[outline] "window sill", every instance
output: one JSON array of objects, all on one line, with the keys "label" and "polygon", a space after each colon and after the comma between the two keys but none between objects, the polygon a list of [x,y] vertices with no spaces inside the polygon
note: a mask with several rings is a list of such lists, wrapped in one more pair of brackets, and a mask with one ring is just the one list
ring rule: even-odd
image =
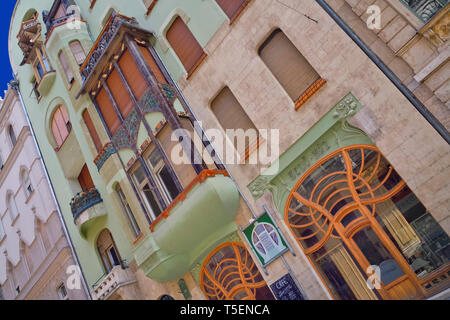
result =
[{"label": "window sill", "polygon": [[320,78],[314,82],[295,102],[295,110],[297,110],[308,100],[323,86],[326,84],[326,80],[322,78]]},{"label": "window sill", "polygon": [[245,9],[251,1],[252,0],[246,0],[239,9],[230,20],[229,25],[231,25],[238,19],[241,14]]},{"label": "window sill", "polygon": [[89,8],[89,9],[93,9],[94,5],[95,5],[97,0],[92,0],[91,4]]},{"label": "window sill", "polygon": [[61,150],[65,143],[68,139],[70,135],[72,130],[70,130],[67,136],[61,144],[61,145],[55,147],[54,150],[55,152],[59,152]]},{"label": "window sill", "polygon": [[193,67],[191,69],[188,73],[186,79],[187,80],[191,77],[203,62],[207,57],[208,55],[205,53],[203,53],[203,54]]},{"label": "window sill", "polygon": [[261,145],[265,140],[264,138],[260,137],[258,137],[256,141],[249,146],[245,151],[243,155],[244,161],[244,162],[249,159],[250,155],[254,152],[258,150]]},{"label": "window sill", "polygon": [[20,215],[20,213],[18,213],[18,214],[12,221],[11,226],[14,227],[15,227],[15,225],[19,219]]},{"label": "window sill", "polygon": [[8,235],[4,234],[3,237],[0,238],[0,246],[3,245],[3,244],[6,240],[7,236]]},{"label": "window sill", "polygon": [[153,0],[153,1],[148,8],[145,14],[147,16],[149,16],[156,4],[157,4],[158,0]]},{"label": "window sill", "polygon": [[35,192],[35,190],[33,190],[26,198],[25,204],[28,204]]}]

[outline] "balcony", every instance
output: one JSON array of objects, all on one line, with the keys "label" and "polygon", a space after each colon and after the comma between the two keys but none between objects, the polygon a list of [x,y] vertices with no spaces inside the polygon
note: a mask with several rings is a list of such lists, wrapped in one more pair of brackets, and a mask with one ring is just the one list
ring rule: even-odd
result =
[{"label": "balcony", "polygon": [[139,293],[137,286],[137,281],[135,275],[129,267],[125,269],[121,266],[115,266],[108,275],[101,280],[100,284],[96,285],[91,293],[93,300],[114,300],[118,299],[127,300],[135,300],[140,298]]},{"label": "balcony", "polygon": [[447,4],[448,0],[412,0],[406,1],[408,0],[402,0],[402,3],[407,7],[421,20],[425,23],[427,22],[439,11]]},{"label": "balcony", "polygon": [[146,274],[150,278],[162,283],[175,280],[183,275],[217,244],[236,230],[236,226],[234,222],[239,206],[240,197],[236,187],[225,171],[205,170],[196,177],[192,182],[153,223],[150,228],[152,232],[140,241],[136,247],[134,253],[137,264]]},{"label": "balcony", "polygon": [[102,199],[98,190],[94,188],[90,190],[79,193],[74,197],[70,203],[71,208],[74,219],[74,221],[83,237],[87,239],[87,232],[90,226],[102,218],[106,216],[107,212]]}]

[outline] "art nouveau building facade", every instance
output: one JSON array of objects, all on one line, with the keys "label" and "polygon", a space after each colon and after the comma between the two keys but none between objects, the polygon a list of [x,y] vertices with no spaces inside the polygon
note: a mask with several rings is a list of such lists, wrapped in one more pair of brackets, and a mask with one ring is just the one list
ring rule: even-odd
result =
[{"label": "art nouveau building facade", "polygon": [[[421,15],[431,2],[412,8],[422,18],[414,20],[403,2],[391,0],[376,1],[400,23],[383,25],[383,31],[369,37],[393,71],[419,98],[415,105],[350,38],[316,1],[233,0],[227,1],[90,1],[44,0],[38,2],[19,0],[11,24],[9,48],[12,64],[56,193],[93,299],[279,299],[277,287],[287,274],[303,299],[422,299],[445,291],[449,286],[449,216],[448,212],[449,150],[442,127],[448,125],[448,70],[441,55],[446,49],[446,37],[437,26],[449,10],[443,1],[425,16]],[[354,1],[331,2],[346,21],[361,22],[362,9]],[[225,135],[227,129],[261,130],[243,144],[214,136],[212,129]],[[372,290],[365,281],[372,275],[370,266],[378,268],[380,286]],[[427,121],[417,110],[417,104],[426,105],[436,121]],[[239,161],[230,163],[220,149],[241,156]],[[252,160],[265,152],[267,163],[251,164]],[[407,25],[422,31],[404,41],[411,32]],[[265,136],[261,129],[278,130]]]},{"label": "art nouveau building facade", "polygon": [[5,93],[5,97],[0,103],[0,131],[1,141],[0,152],[1,156],[0,187],[0,192],[2,199],[0,209],[0,282],[2,293],[2,298],[9,300],[16,299],[46,299],[50,300],[65,299],[85,299],[87,295],[81,286],[79,290],[66,290],[68,276],[66,272],[69,266],[77,266],[67,239],[47,180],[30,129],[28,125],[16,90],[11,88]]}]

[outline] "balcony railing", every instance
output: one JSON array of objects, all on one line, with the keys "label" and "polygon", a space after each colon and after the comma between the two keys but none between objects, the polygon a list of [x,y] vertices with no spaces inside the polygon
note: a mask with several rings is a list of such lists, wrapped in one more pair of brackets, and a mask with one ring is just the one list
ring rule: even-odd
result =
[{"label": "balcony railing", "polygon": [[94,162],[96,165],[98,170],[100,171],[100,170],[104,164],[112,155],[116,153],[116,151],[112,143],[110,142],[103,147],[103,148],[94,160]]},{"label": "balcony railing", "polygon": [[424,22],[428,22],[434,15],[447,5],[448,0],[400,0],[404,5],[408,7],[411,11],[415,13],[416,16]]},{"label": "balcony railing", "polygon": [[70,203],[71,209],[75,221],[78,217],[78,216],[88,209],[103,201],[97,189],[94,188],[89,190],[78,193],[72,200]]},{"label": "balcony railing", "polygon": [[[93,300],[106,300],[114,295],[118,290],[120,288],[136,283],[136,278],[134,274],[130,268],[125,268],[119,265],[114,267],[98,284],[96,284],[92,292],[92,296]],[[130,294],[124,293],[126,296],[122,299],[137,299],[134,295],[134,291],[132,288],[129,293]]]}]

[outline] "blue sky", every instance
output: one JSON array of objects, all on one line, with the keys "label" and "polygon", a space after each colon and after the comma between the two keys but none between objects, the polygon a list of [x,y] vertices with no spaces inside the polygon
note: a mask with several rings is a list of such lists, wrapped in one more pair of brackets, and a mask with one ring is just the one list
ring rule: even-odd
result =
[{"label": "blue sky", "polygon": [[0,76],[0,96],[3,96],[3,91],[7,89],[7,84],[13,77],[8,54],[8,36],[9,28],[11,17],[16,1],[17,0],[2,0],[2,6],[0,12]]}]

